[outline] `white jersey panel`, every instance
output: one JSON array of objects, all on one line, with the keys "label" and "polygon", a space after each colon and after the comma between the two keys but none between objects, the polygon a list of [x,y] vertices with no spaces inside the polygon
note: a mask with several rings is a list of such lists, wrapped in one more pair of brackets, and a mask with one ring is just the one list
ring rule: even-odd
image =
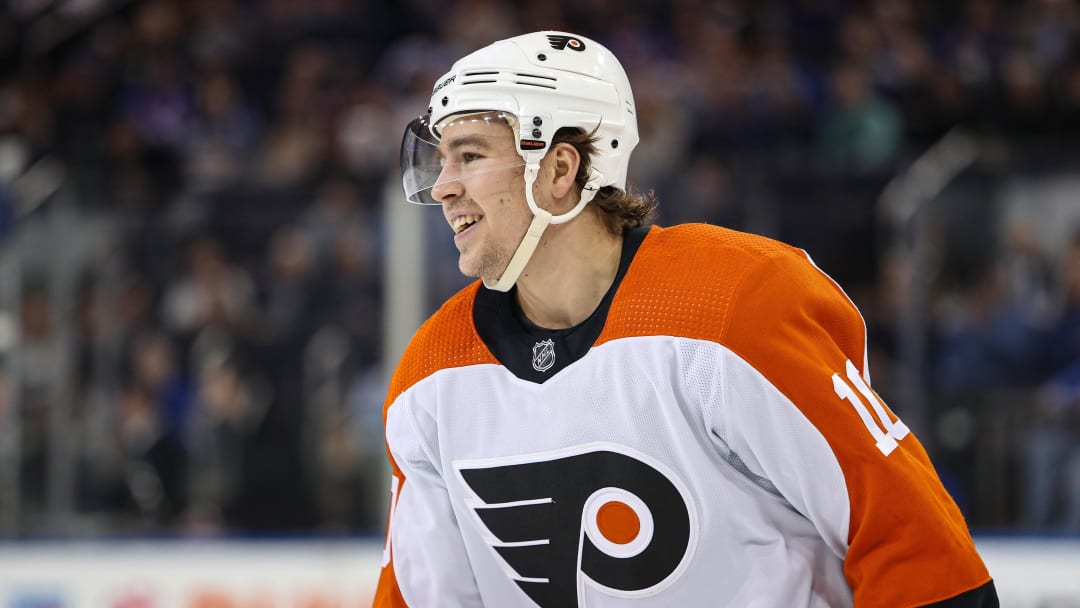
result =
[{"label": "white jersey panel", "polygon": [[478,594],[485,606],[663,607],[700,605],[700,597],[710,597],[710,606],[829,607],[851,605],[851,592],[842,575],[848,520],[847,493],[842,472],[823,436],[786,397],[743,360],[714,342],[653,335],[606,342],[541,385],[518,379],[500,365],[479,365],[441,370],[410,387],[387,410],[387,441],[405,480],[394,519],[408,519],[408,526],[391,526],[391,546],[399,573],[446,578],[436,582],[398,579],[409,605],[475,605]]},{"label": "white jersey panel", "polygon": [[[414,417],[427,415],[427,410],[419,407],[405,407],[393,412],[395,429],[409,440],[393,442],[401,449],[394,449],[394,456],[408,480],[402,487],[391,511],[388,551],[401,571],[398,581],[402,595],[409,606],[434,606],[445,605],[446,598],[453,598],[453,606],[482,608],[483,604],[458,533],[456,513],[436,465],[438,459],[430,442],[430,420],[418,420]],[[407,526],[396,526],[397,521],[407,522]]]},{"label": "white jersey panel", "polygon": [[[687,386],[695,388],[705,420],[721,453],[728,454],[734,465],[764,486],[772,488],[815,524],[819,533],[836,556],[842,559],[846,553],[849,522],[849,505],[846,485],[842,470],[823,436],[791,401],[750,364],[730,351],[709,342],[684,340],[681,349],[681,364]],[[829,383],[831,379],[822,377],[822,382]],[[721,402],[724,407],[710,407]]]}]

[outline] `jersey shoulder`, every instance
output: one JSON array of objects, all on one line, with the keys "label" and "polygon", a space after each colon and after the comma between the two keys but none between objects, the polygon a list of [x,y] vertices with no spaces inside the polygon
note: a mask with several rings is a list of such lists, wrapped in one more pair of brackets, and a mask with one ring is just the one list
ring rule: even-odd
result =
[{"label": "jersey shoulder", "polygon": [[816,271],[802,250],[769,238],[706,224],[685,224],[667,228],[653,227],[642,244],[616,294],[601,341],[641,335],[667,335],[724,342],[729,332],[733,310],[743,304],[754,288],[747,278],[761,273],[762,267],[775,267],[774,273],[807,275]]},{"label": "jersey shoulder", "polygon": [[477,333],[473,319],[473,305],[481,283],[476,281],[463,289],[449,299],[416,331],[405,350],[392,377],[387,397],[387,407],[402,393],[425,378],[443,369],[486,363],[497,363],[495,358]]},{"label": "jersey shoulder", "polygon": [[838,284],[815,266],[805,251],[768,238],[712,226],[691,224],[665,229],[653,229],[642,244],[615,297],[601,341],[634,336],[660,335],[714,341],[749,363],[785,394],[794,395],[800,384],[845,369],[845,359],[854,363],[859,370],[865,370],[866,330],[860,313]]}]

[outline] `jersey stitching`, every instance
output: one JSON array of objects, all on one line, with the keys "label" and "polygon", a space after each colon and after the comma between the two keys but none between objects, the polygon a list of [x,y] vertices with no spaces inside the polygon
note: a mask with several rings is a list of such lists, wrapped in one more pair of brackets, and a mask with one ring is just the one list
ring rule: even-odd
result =
[{"label": "jersey stitching", "polygon": [[[815,432],[825,445],[832,460],[843,481],[844,492],[848,518],[846,522],[847,532],[842,538],[845,553],[850,546],[851,506],[851,493],[848,487],[847,476],[833,448],[832,444],[823,432],[794,401],[794,399],[770,381],[768,377],[754,364],[727,346],[718,345],[724,352],[722,360],[726,371],[728,363],[727,357],[733,357],[741,361],[769,386],[794,414]],[[798,512],[809,519],[808,515],[797,508],[784,496],[784,500]],[[725,383],[725,395],[727,383]]]},{"label": "jersey stitching", "polygon": [[744,284],[749,277],[756,272],[758,268],[763,267],[767,264],[772,262],[775,258],[783,254],[776,254],[764,253],[752,263],[747,265],[731,289],[729,290],[730,298],[724,302],[724,306],[719,337],[719,343],[724,344],[728,343],[728,333],[732,316],[731,312],[735,307],[738,300],[738,295],[742,292]]}]

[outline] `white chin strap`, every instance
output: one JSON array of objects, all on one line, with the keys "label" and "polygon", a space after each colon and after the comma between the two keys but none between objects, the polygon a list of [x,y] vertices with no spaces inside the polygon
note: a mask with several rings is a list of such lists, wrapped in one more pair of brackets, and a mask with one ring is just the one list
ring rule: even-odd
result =
[{"label": "white chin strap", "polygon": [[604,177],[594,169],[590,169],[589,179],[582,190],[580,200],[570,211],[558,216],[554,216],[536,204],[533,194],[533,186],[539,171],[541,156],[534,156],[527,160],[525,172],[525,189],[526,199],[534,217],[527,231],[503,273],[497,281],[483,280],[485,287],[502,292],[507,292],[514,286],[534,252],[543,233],[550,224],[562,224],[575,218],[595,196],[599,189],[598,184]]}]

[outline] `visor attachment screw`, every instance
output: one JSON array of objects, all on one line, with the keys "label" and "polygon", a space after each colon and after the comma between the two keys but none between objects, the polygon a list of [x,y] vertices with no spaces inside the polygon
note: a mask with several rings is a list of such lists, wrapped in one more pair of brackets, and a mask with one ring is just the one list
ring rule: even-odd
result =
[{"label": "visor attachment screw", "polygon": [[537,55],[537,59],[540,61],[546,61],[547,57],[546,54],[541,53]]},{"label": "visor attachment screw", "polygon": [[538,127],[542,125],[543,122],[541,117],[538,116],[533,118],[533,124]]},{"label": "visor attachment screw", "polygon": [[441,102],[443,106],[447,106],[448,104],[448,97],[443,97],[441,101]]},{"label": "visor attachment screw", "polygon": [[613,149],[618,148],[619,144],[619,141],[616,139],[611,141],[611,146]]},{"label": "visor attachment screw", "polygon": [[532,134],[533,138],[540,138],[542,134],[541,130],[539,129],[533,129]]}]

